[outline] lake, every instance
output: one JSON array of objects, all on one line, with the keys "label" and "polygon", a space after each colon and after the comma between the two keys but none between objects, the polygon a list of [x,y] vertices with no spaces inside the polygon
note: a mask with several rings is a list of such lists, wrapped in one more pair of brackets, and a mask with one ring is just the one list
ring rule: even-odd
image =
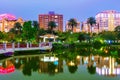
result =
[{"label": "lake", "polygon": [[[115,57],[110,56],[92,55],[94,54],[86,55],[66,55],[69,57],[65,57],[67,56],[63,54],[59,55],[48,53],[43,53],[45,54],[20,55],[16,55],[2,59],[0,57],[0,80],[120,80],[120,62],[119,58],[115,58]],[[74,57],[71,57],[72,56]]]}]

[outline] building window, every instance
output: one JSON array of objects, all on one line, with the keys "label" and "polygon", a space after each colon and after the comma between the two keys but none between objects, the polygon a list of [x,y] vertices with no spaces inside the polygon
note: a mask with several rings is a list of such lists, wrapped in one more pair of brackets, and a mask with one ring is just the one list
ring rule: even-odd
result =
[{"label": "building window", "polygon": [[57,14],[55,17],[56,18],[58,18]]}]

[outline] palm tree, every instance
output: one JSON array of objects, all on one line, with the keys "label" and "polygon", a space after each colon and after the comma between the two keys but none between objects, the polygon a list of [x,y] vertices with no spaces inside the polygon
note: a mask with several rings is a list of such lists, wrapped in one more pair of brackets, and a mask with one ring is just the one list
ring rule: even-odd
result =
[{"label": "palm tree", "polygon": [[94,17],[91,17],[87,19],[87,24],[91,26],[87,26],[89,27],[89,33],[91,29],[91,34],[92,32],[92,28],[93,24],[96,24],[96,21]]},{"label": "palm tree", "polygon": [[82,21],[81,28],[81,29],[83,33],[84,24]]},{"label": "palm tree", "polygon": [[20,35],[22,27],[20,23],[18,22],[17,21],[14,25],[14,29],[18,35],[19,33]]},{"label": "palm tree", "polygon": [[50,21],[48,24],[48,27],[51,31],[53,34],[53,29],[57,26],[55,22],[54,21]]},{"label": "palm tree", "polygon": [[120,41],[120,25],[115,28],[115,33],[116,31],[117,37],[116,36],[117,39],[117,43],[119,39]]},{"label": "palm tree", "polygon": [[85,34],[81,33],[80,33],[78,37],[78,40],[81,42],[85,40]]},{"label": "palm tree", "polygon": [[68,22],[68,26],[70,26],[72,30],[73,33],[73,28],[77,26],[77,23],[75,19],[73,18],[71,18]]},{"label": "palm tree", "polygon": [[115,31],[119,32],[120,30],[120,25],[116,27],[115,26]]},{"label": "palm tree", "polygon": [[39,27],[39,25],[38,21],[32,21],[32,26],[34,26],[37,30],[41,29]]}]

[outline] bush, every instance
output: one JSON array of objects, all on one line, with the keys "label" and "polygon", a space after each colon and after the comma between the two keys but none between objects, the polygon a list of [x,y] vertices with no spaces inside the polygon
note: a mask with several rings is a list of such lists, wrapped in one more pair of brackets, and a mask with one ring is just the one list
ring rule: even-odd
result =
[{"label": "bush", "polygon": [[102,45],[103,44],[99,41],[95,41],[94,43],[93,41],[93,47],[96,49],[100,49]]}]

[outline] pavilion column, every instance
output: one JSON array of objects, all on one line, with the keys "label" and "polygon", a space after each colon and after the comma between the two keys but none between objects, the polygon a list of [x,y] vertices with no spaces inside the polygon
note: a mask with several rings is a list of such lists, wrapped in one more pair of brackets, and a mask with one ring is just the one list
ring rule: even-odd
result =
[{"label": "pavilion column", "polygon": [[54,41],[55,43],[55,39],[54,37]]},{"label": "pavilion column", "polygon": [[5,41],[3,44],[3,48],[5,51],[7,47]]},{"label": "pavilion column", "polygon": [[29,48],[29,43],[27,41],[27,48]]},{"label": "pavilion column", "polygon": [[44,43],[46,39],[46,38],[44,36],[43,41]]},{"label": "pavilion column", "polygon": [[40,41],[39,43],[39,48],[40,46]]},{"label": "pavilion column", "polygon": [[13,41],[12,46],[13,52],[15,49],[15,43]]},{"label": "pavilion column", "polygon": [[18,41],[17,46],[19,49],[20,47],[20,43]]},{"label": "pavilion column", "polygon": [[32,43],[30,41],[30,47],[32,47]]}]

